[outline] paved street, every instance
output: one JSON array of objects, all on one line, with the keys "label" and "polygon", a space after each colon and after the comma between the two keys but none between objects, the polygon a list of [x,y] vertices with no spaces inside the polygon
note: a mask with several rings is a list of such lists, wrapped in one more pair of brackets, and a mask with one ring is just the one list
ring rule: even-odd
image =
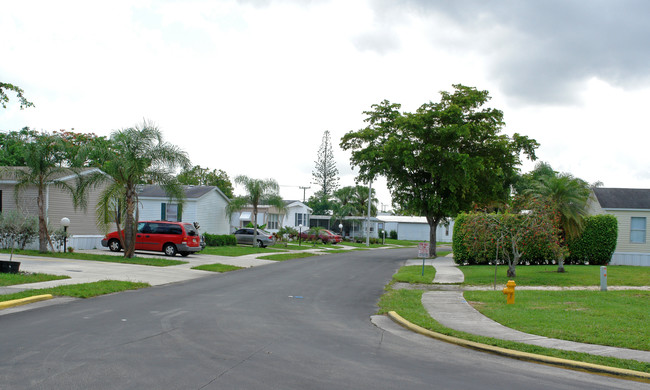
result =
[{"label": "paved street", "polygon": [[0,316],[2,359],[0,363],[0,387],[15,389],[113,389],[378,389],[467,388],[496,389],[512,388],[543,389],[647,389],[649,385],[518,361],[462,348],[408,332],[383,316],[375,316],[376,304],[391,276],[407,259],[416,255],[415,249],[360,251],[281,262],[223,274],[208,274],[188,281],[83,300],[78,300]]}]

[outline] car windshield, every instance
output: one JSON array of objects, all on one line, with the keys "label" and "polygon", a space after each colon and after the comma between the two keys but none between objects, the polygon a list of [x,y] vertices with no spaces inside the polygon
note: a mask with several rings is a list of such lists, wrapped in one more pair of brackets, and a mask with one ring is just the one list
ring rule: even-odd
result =
[{"label": "car windshield", "polygon": [[264,235],[268,236],[272,234],[271,233],[267,231],[260,229],[258,229],[257,232],[258,235]]}]

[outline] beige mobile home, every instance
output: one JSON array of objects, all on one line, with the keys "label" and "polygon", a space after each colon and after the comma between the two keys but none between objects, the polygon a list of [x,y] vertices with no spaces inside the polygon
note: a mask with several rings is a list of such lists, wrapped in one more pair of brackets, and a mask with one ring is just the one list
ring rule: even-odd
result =
[{"label": "beige mobile home", "polygon": [[650,189],[612,188],[594,188],[590,201],[590,214],[612,214],[618,219],[618,234],[617,245],[610,264],[615,265],[635,265],[650,266],[650,238],[648,228],[648,222],[650,222]]}]

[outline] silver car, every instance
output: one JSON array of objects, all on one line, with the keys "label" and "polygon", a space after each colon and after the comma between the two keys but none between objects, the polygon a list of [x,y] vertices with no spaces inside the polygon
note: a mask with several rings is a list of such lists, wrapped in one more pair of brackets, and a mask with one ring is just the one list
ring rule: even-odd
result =
[{"label": "silver car", "polygon": [[[238,244],[253,245],[253,228],[243,228],[237,230],[234,234],[236,238]],[[273,245],[275,242],[274,237],[271,233],[261,229],[257,229],[257,234],[255,246],[260,247],[265,247],[269,245]]]}]

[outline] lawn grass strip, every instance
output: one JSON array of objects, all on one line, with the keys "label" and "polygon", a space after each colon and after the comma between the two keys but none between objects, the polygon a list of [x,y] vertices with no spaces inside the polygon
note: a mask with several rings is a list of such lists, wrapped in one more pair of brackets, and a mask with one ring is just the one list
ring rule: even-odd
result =
[{"label": "lawn grass strip", "polygon": [[51,294],[44,294],[42,295],[37,295],[24,298],[11,300],[9,301],[0,302],[0,310],[27,304],[47,300],[54,298]]},{"label": "lawn grass strip", "polygon": [[643,382],[650,383],[650,374],[632,370],[611,367],[559,358],[552,357],[498,347],[467,340],[434,332],[414,324],[406,320],[394,311],[389,311],[388,316],[399,325],[414,332],[439,340],[465,347],[481,351],[531,362],[542,363],[554,366],[589,372],[599,374],[615,376],[615,377]]}]

